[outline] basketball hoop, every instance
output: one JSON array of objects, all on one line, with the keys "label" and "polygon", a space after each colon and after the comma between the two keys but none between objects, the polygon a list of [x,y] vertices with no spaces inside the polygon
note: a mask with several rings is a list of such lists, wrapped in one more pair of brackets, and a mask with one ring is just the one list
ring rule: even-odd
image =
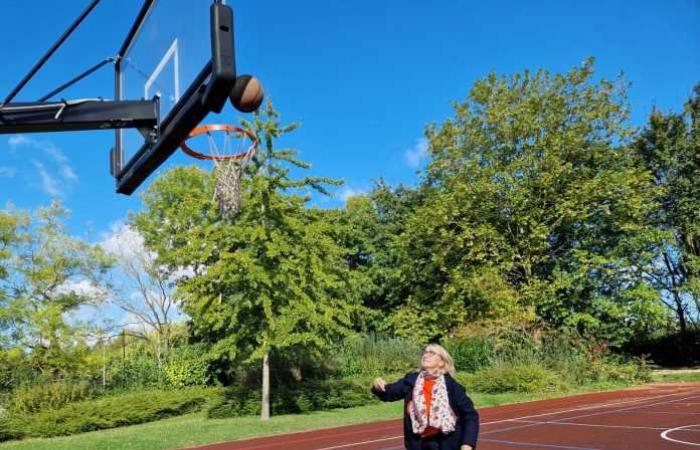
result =
[{"label": "basketball hoop", "polygon": [[[215,168],[216,183],[214,196],[218,203],[221,216],[225,218],[230,218],[236,215],[241,209],[241,179],[245,169],[257,151],[258,145],[258,138],[253,132],[234,125],[213,124],[215,125],[201,125],[194,128],[180,146],[185,153],[194,158],[202,160],[210,160],[214,162]],[[206,136],[209,148],[209,153],[204,153],[194,150],[190,145],[188,141],[199,136]],[[229,144],[232,137],[239,140],[237,150],[231,151]],[[223,144],[220,148],[214,136],[215,132],[223,133]]]}]

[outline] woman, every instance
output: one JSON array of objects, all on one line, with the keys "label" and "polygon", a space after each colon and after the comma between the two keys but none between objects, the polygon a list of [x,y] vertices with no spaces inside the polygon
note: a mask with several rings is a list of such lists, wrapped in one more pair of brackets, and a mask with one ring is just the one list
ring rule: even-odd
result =
[{"label": "woman", "polygon": [[417,373],[411,373],[395,383],[387,384],[382,378],[377,378],[373,381],[372,392],[383,401],[395,401],[403,398],[405,403],[404,414],[404,442],[407,450],[473,450],[476,446],[479,424],[478,414],[464,388],[454,378],[455,370],[452,357],[441,345],[431,344],[422,351],[421,370]]}]

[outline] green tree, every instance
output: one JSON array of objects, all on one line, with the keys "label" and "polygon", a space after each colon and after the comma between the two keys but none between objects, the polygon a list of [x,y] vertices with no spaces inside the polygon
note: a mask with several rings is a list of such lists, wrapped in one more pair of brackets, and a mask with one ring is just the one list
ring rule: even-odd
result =
[{"label": "green tree", "polygon": [[193,275],[180,281],[177,291],[185,312],[191,317],[194,333],[212,342],[214,354],[235,361],[263,361],[263,419],[269,417],[269,352],[302,347],[319,354],[330,349],[333,342],[349,332],[358,308],[349,298],[347,269],[342,259],[342,249],[332,240],[329,222],[319,220],[304,207],[309,199],[308,190],[316,190],[325,193],[325,185],[338,183],[326,178],[306,177],[296,181],[290,171],[309,168],[308,164],[297,159],[295,150],[274,148],[276,140],[297,128],[295,124],[283,126],[278,115],[269,102],[247,126],[258,136],[262,145],[246,172],[242,185],[243,210],[231,220],[220,220],[212,198],[213,182],[210,176],[195,169],[177,169],[156,180],[144,196],[146,209],[135,217],[134,223],[164,262],[189,269]]},{"label": "green tree", "polygon": [[[14,226],[14,239],[2,249],[6,254],[5,276],[0,282],[0,323],[4,324],[5,347],[12,350],[16,360],[17,351],[25,353],[31,360],[34,369],[46,375],[57,377],[75,370],[79,358],[86,353],[86,349],[77,332],[82,326],[78,323],[67,319],[66,314],[75,311],[84,304],[95,304],[103,299],[104,290],[99,287],[103,277],[113,262],[99,247],[69,236],[63,221],[68,213],[59,202],[55,201],[48,207],[38,209],[31,218],[24,213],[3,212],[3,227],[6,231]],[[8,242],[7,236],[2,236],[3,242]]]},{"label": "green tree", "polygon": [[655,230],[645,224],[645,218],[654,207],[656,193],[648,172],[640,168],[629,143],[634,131],[627,123],[626,88],[622,80],[593,82],[592,59],[569,73],[552,75],[543,70],[500,77],[492,74],[476,83],[465,101],[454,105],[455,115],[439,127],[432,125],[427,130],[430,160],[425,173],[424,203],[409,220],[401,240],[405,283],[411,288],[405,304],[394,314],[393,323],[399,333],[425,340],[443,335],[460,323],[477,320],[523,322],[538,317],[550,323],[618,341],[626,339],[636,328],[634,311],[651,313],[640,320],[646,324],[660,320],[658,308],[639,305],[659,300],[630,292],[646,292],[640,266],[650,264],[649,251]]},{"label": "green tree", "polygon": [[636,142],[636,148],[654,177],[655,184],[661,188],[661,207],[652,217],[652,224],[662,232],[656,254],[657,262],[647,274],[655,286],[663,292],[664,303],[675,314],[680,332],[684,335],[691,326],[697,328],[700,323],[700,185],[700,85],[695,88],[682,113],[663,114],[657,110],[652,113],[648,124]]},{"label": "green tree", "polygon": [[351,280],[351,291],[358,301],[375,313],[366,315],[362,324],[358,324],[360,329],[365,328],[370,331],[386,330],[386,319],[396,307],[404,302],[406,287],[401,281],[401,265],[398,257],[401,237],[408,218],[419,204],[421,191],[400,185],[394,189],[381,179],[368,194],[356,196],[348,199],[344,208],[316,211],[326,220],[331,221],[334,239],[344,250],[344,259],[350,272]]}]

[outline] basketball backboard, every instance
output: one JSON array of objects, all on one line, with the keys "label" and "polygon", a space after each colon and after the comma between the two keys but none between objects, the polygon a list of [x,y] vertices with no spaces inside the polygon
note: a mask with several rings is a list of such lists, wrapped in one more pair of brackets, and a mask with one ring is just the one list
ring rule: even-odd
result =
[{"label": "basketball backboard", "polygon": [[[247,75],[236,77],[234,44],[233,11],[223,0],[144,0],[139,10],[133,12],[135,19],[116,55],[108,57],[34,102],[13,102],[17,94],[96,7],[100,0],[93,0],[0,104],[0,134],[107,129],[116,129],[115,144],[110,153],[110,172],[115,178],[117,192],[129,195],[166,160],[172,155],[193,129],[211,112],[220,112],[229,98],[234,106],[243,112],[250,112],[257,108],[262,100],[262,89],[257,81]],[[69,100],[52,98],[109,63],[114,65],[115,97],[112,101],[91,97]]]},{"label": "basketball backboard", "polygon": [[205,2],[200,0],[146,0],[143,5],[117,57],[115,68],[115,100],[156,100],[159,106],[160,115],[157,126],[149,129],[120,129],[116,131],[115,147],[112,153],[112,173],[117,181],[117,192],[130,194],[161,164],[174,152],[192,129],[196,126],[212,111],[220,112],[236,80],[233,40],[233,11],[222,1]]}]

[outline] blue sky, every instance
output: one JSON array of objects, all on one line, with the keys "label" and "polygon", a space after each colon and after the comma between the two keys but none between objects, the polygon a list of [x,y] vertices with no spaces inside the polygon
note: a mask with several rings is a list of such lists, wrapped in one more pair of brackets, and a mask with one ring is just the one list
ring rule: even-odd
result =
[{"label": "blue sky", "polygon": [[[303,126],[283,143],[301,150],[301,158],[313,164],[312,174],[340,178],[347,182],[334,199],[323,205],[342,206],[344,194],[366,191],[381,176],[391,183],[415,183],[424,126],[432,122],[439,123],[451,115],[451,101],[464,99],[474,81],[493,71],[502,75],[537,68],[564,72],[591,56],[596,57],[597,76],[614,79],[622,70],[631,85],[632,122],[641,126],[654,105],[664,111],[680,108],[700,78],[700,0],[616,1],[408,1],[280,1],[227,1],[234,8],[238,70],[258,75],[285,121],[299,121]],[[108,169],[108,152],[113,143],[112,131],[0,135],[0,205],[9,202],[23,208],[35,208],[58,195],[71,211],[70,230],[76,236],[101,241],[115,223],[126,221],[128,211],[140,209],[138,193],[130,197],[116,194]],[[139,8],[140,0],[104,0],[16,99],[34,100],[107,56],[115,55]],[[38,0],[31,2],[1,2],[5,40],[0,49],[4,62],[0,75],[0,96],[5,96],[89,2],[85,0],[54,1]],[[66,98],[113,97],[113,71],[109,66],[65,93]],[[174,6],[163,15],[172,30],[193,14],[169,0],[159,7]],[[221,116],[208,117],[207,122],[235,122],[240,115],[228,106]],[[208,0],[189,0],[189,8],[208,9]],[[164,167],[191,162],[179,153]],[[185,61],[201,67],[194,56]]]}]

